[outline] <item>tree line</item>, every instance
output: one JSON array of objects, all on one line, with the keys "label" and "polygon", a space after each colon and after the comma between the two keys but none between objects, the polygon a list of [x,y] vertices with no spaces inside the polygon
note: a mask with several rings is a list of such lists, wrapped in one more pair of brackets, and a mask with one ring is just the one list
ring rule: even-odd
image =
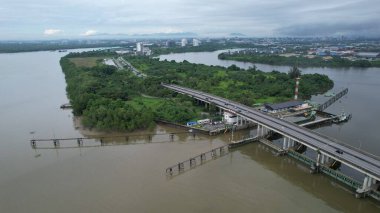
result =
[{"label": "tree line", "polygon": [[317,56],[313,58],[301,57],[292,56],[288,57],[278,55],[256,54],[248,54],[238,53],[230,54],[226,53],[222,53],[218,55],[218,59],[227,60],[233,60],[246,62],[259,63],[274,65],[283,65],[292,66],[295,64],[302,67],[380,67],[380,61],[357,60],[353,61],[340,57],[333,57],[327,61],[321,57]]}]

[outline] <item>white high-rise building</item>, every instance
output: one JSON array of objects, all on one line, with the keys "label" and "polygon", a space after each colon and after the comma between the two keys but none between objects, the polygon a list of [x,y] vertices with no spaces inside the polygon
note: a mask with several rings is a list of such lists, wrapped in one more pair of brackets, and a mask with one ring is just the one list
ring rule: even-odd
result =
[{"label": "white high-rise building", "polygon": [[193,42],[193,46],[199,46],[200,44],[200,40],[199,39],[195,39],[194,37]]},{"label": "white high-rise building", "polygon": [[183,38],[181,41],[181,46],[184,47],[186,46],[188,42],[187,39]]},{"label": "white high-rise building", "polygon": [[143,52],[144,46],[143,48],[143,43],[142,42],[138,42],[136,45],[136,51],[139,52]]}]

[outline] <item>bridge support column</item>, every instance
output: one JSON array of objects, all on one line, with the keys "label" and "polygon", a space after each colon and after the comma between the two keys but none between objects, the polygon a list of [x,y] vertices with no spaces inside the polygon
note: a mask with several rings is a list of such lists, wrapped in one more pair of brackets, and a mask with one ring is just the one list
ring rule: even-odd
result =
[{"label": "bridge support column", "polygon": [[286,137],[287,136],[284,136],[282,149],[284,150],[288,150],[291,146],[291,139]]},{"label": "bridge support column", "polygon": [[325,160],[324,163],[328,163],[329,161],[329,157],[327,156],[325,156]]},{"label": "bridge support column", "polygon": [[260,124],[257,124],[257,137],[260,137]]},{"label": "bridge support column", "polygon": [[365,177],[363,181],[362,187],[356,190],[356,195],[355,193],[356,198],[358,198],[365,197],[366,193],[370,191],[371,189],[372,184],[374,183],[374,179],[368,176],[365,176]]},{"label": "bridge support column", "polygon": [[284,135],[283,142],[283,144],[282,149],[285,150],[286,150],[287,146],[287,139]]},{"label": "bridge support column", "polygon": [[317,154],[316,164],[317,168],[320,166],[321,153],[319,151]]},{"label": "bridge support column", "polygon": [[316,151],[317,152],[316,163],[311,165],[310,172],[311,173],[318,173],[319,171],[320,166],[321,162],[321,159],[323,155],[319,150],[318,148]]},{"label": "bridge support column", "polygon": [[372,185],[373,181],[374,180],[370,177],[369,176],[368,185],[366,186],[370,187]]}]

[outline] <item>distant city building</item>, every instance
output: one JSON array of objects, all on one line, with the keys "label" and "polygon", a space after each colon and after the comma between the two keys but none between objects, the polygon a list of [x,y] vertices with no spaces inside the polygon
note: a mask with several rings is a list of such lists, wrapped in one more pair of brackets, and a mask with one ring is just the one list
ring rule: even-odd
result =
[{"label": "distant city building", "polygon": [[147,47],[143,47],[143,53],[142,51],[143,55],[150,56],[152,53],[151,49]]},{"label": "distant city building", "polygon": [[183,38],[181,41],[181,46],[184,47],[186,46],[188,42],[187,39]]},{"label": "distant city building", "polygon": [[171,40],[167,40],[169,41],[166,41],[165,45],[168,47],[172,47],[175,46],[175,41]]},{"label": "distant city building", "polygon": [[131,52],[128,50],[119,50],[115,51],[117,54],[125,54]]},{"label": "distant city building", "polygon": [[[148,56],[152,54],[152,52],[150,48],[145,46],[142,42],[138,42],[137,44],[136,42],[136,55],[146,55]],[[147,46],[151,46],[151,44],[146,44]]]},{"label": "distant city building", "polygon": [[138,42],[136,45],[136,51],[141,53],[142,51],[143,53],[143,49],[144,47],[142,42]]},{"label": "distant city building", "polygon": [[356,57],[370,59],[376,58],[380,57],[380,53],[372,52],[360,52],[356,54]]},{"label": "distant city building", "polygon": [[194,38],[193,41],[193,46],[199,46],[200,44],[200,40]]}]

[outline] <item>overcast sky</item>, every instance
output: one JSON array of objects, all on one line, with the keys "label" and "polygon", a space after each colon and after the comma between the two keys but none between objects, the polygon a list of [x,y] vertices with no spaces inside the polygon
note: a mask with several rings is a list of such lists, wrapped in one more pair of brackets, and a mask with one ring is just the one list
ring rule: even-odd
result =
[{"label": "overcast sky", "polygon": [[269,36],[334,36],[347,35],[380,36],[380,0],[1,0],[0,9],[0,40],[19,39],[85,38],[98,34],[136,34],[159,33],[193,32],[201,36],[221,36],[236,32],[256,37]]}]

